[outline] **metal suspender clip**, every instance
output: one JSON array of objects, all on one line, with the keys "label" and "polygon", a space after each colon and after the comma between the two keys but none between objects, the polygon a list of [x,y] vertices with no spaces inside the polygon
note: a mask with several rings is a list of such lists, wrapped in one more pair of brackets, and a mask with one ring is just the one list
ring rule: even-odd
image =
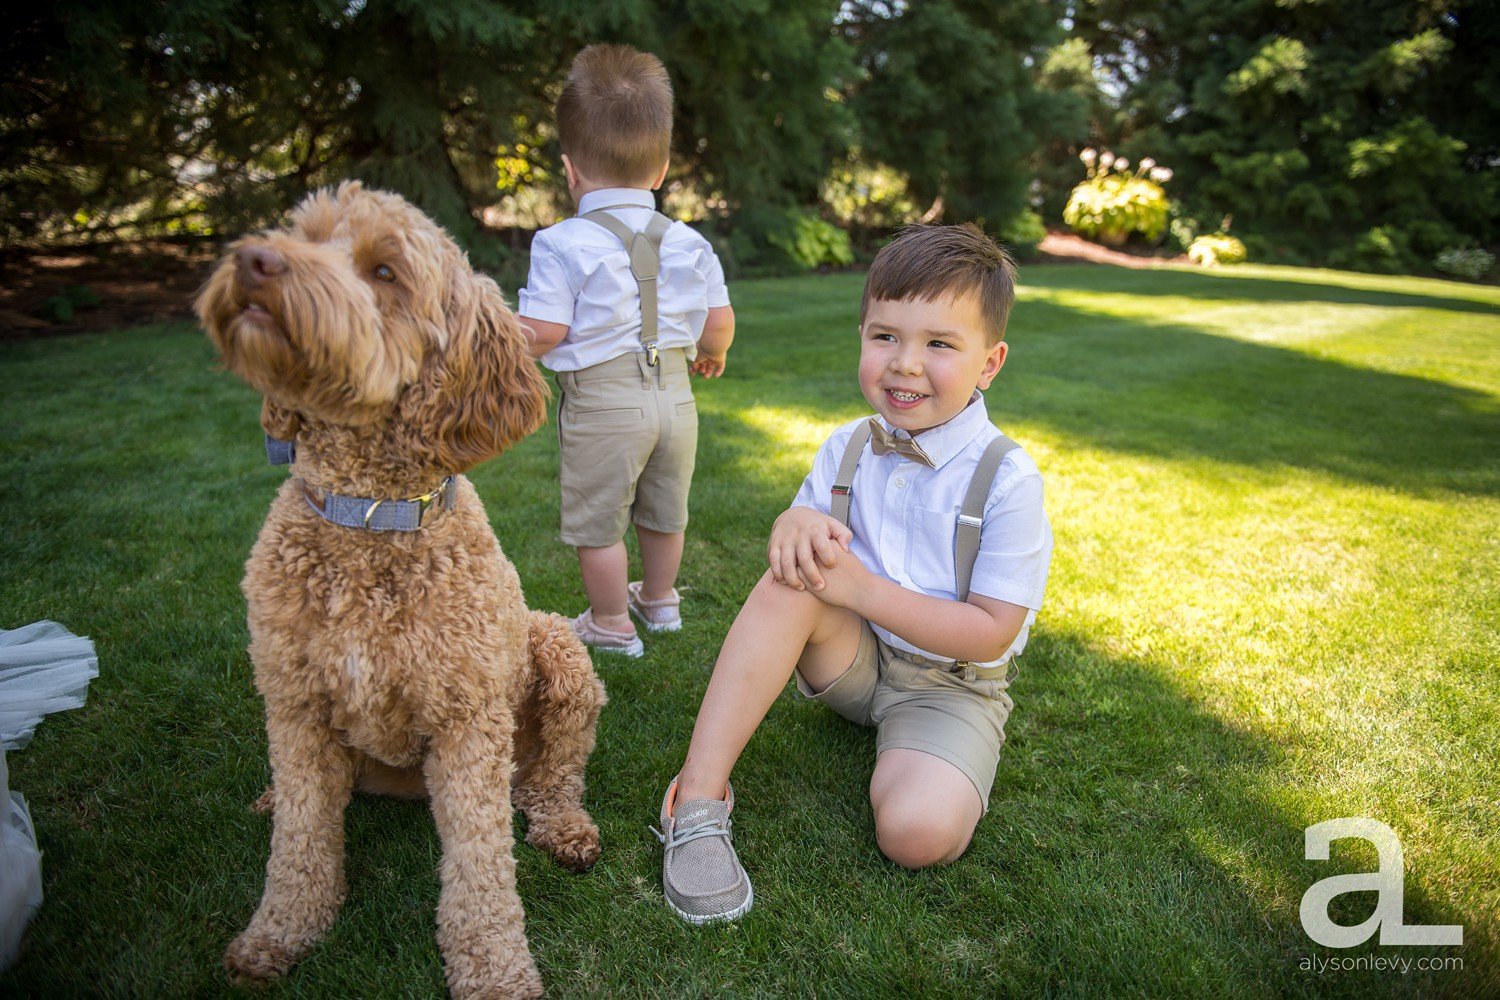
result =
[{"label": "metal suspender clip", "polygon": [[646,346],[646,357],[648,366],[655,367],[659,364],[659,354],[657,344],[653,343]]},{"label": "metal suspender clip", "polygon": [[983,523],[982,518],[965,514],[960,514],[957,519],[960,524],[976,527],[982,527]]}]

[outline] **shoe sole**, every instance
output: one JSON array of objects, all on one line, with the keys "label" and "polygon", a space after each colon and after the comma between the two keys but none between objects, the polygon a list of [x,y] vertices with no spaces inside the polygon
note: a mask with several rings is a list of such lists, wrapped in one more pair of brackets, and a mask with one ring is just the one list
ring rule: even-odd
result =
[{"label": "shoe sole", "polygon": [[685,912],[676,906],[669,897],[663,894],[663,898],[669,908],[679,917],[685,921],[698,926],[711,924],[732,922],[740,918],[750,911],[754,902],[753,885],[747,885],[747,898],[745,902],[734,910],[722,914],[702,915],[692,915]]},{"label": "shoe sole", "polygon": [[590,643],[585,639],[580,639],[586,646],[595,651],[625,656],[631,658],[642,658],[644,653],[644,644],[638,639],[633,643],[626,646],[614,646],[598,645]]},{"label": "shoe sole", "polygon": [[666,632],[675,632],[681,630],[682,624],[680,617],[675,621],[664,623],[653,622],[643,612],[632,604],[629,608],[630,613],[639,620],[649,632],[657,633]]}]

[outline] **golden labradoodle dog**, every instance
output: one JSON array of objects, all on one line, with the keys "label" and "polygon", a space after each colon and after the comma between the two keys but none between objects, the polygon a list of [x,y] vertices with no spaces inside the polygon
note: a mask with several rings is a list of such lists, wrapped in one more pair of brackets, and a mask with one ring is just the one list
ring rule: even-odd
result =
[{"label": "golden labradoodle dog", "polygon": [[343,815],[354,789],[429,798],[443,847],[437,932],[451,992],[460,997],[539,995],[542,985],[527,944],[512,855],[512,804],[528,817],[527,840],[570,869],[586,869],[599,855],[598,831],[582,807],[583,775],[605,693],[565,619],[527,610],[516,571],[501,551],[478,496],[461,472],[505,449],[544,422],[547,391],[495,283],[472,272],[463,253],[434,223],[399,197],[348,183],[311,195],[292,212],[289,227],[246,238],[224,259],[197,298],[198,315],[229,368],[265,395],[261,421],[269,436],[295,442],[295,460],[253,548],[244,580],[255,683],[265,702],[273,789],[261,801],[272,809],[274,829],[263,900],[249,924],[228,948],[224,962],[239,978],[258,979],[284,974],[329,929],[344,898]]}]

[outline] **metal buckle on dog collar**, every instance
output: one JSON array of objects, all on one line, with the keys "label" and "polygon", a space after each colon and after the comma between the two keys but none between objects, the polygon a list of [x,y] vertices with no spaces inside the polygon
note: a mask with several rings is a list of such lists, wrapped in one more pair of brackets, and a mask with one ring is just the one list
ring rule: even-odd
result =
[{"label": "metal buckle on dog collar", "polygon": [[452,506],[452,489],[454,485],[454,476],[449,476],[444,478],[434,490],[418,497],[410,498],[410,502],[417,502],[420,506],[420,512],[418,518],[419,525],[425,526],[431,518],[436,516],[436,512]]}]

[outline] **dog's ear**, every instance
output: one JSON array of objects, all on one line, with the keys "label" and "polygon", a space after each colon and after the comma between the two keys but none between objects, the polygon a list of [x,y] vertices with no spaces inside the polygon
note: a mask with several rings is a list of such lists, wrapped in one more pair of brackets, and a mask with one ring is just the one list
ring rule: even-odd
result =
[{"label": "dog's ear", "polygon": [[260,420],[263,430],[273,438],[283,441],[294,441],[301,426],[301,417],[297,412],[266,397],[263,402]]},{"label": "dog's ear", "polygon": [[487,277],[471,274],[459,276],[450,289],[444,316],[448,325],[446,347],[427,359],[417,384],[406,393],[401,404],[402,417],[416,440],[409,442],[415,453],[427,452],[444,472],[461,472],[501,452],[545,423],[549,388],[526,350],[526,342],[517,321],[494,282]]}]

